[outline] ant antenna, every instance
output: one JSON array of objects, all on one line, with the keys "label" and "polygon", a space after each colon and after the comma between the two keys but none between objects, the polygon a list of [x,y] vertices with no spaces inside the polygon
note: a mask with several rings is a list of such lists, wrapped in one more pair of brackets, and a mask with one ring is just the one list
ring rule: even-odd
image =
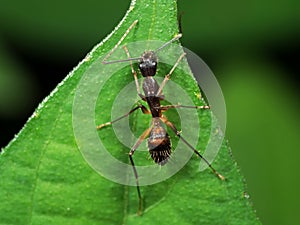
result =
[{"label": "ant antenna", "polygon": [[[119,40],[119,42],[114,48],[105,58],[102,63],[105,64],[111,64],[115,63],[131,61],[138,60],[142,59],[142,57],[137,57],[124,59],[118,60],[109,61],[105,61],[112,53],[121,42]],[[182,36],[182,34],[180,33],[178,34],[173,38],[167,42],[162,45],[162,46],[157,49],[156,49],[155,53],[156,53],[172,43],[177,40],[181,38]],[[121,41],[126,37],[122,36],[124,37]],[[126,35],[128,34],[126,33],[125,33]]]},{"label": "ant antenna", "polygon": [[182,34],[180,33],[178,34],[173,38],[172,39],[165,43],[154,52],[156,53],[170,44],[175,41],[181,38],[182,36]]},{"label": "ant antenna", "polygon": [[[138,20],[135,20],[131,25],[126,31],[121,38],[108,54],[105,57],[102,62],[102,64],[111,64],[115,63],[132,61],[137,60],[141,60],[142,58],[143,57],[138,57],[123,59],[120,60],[106,61],[120,45],[122,42],[133,28],[138,22]],[[170,44],[175,41],[182,37],[182,34],[180,33],[173,38],[172,39],[165,43],[155,51],[154,52],[156,53]]]},{"label": "ant antenna", "polygon": [[141,58],[142,57],[137,57],[135,58],[130,58],[119,60],[107,61],[103,61],[102,64],[111,64],[115,63],[124,62],[135,60],[140,60]]}]

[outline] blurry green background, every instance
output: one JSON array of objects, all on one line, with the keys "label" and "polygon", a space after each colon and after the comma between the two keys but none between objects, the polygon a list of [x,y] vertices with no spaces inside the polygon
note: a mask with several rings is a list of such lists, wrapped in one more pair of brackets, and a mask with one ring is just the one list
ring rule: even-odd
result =
[{"label": "blurry green background", "polygon": [[[223,90],[227,106],[228,117],[226,134],[235,157],[246,179],[250,196],[263,224],[300,224],[300,208],[300,183],[299,179],[300,139],[298,131],[300,124],[299,116],[300,108],[298,85],[300,40],[300,2],[295,0],[279,1],[239,1],[235,0],[223,1],[188,1],[178,0],[179,12],[183,12],[182,25],[184,36],[182,40],[183,45],[198,54],[210,67],[217,77]],[[117,0],[103,1],[87,0],[83,2],[66,0],[36,1],[32,0],[22,1],[4,1],[0,0],[0,146],[4,147],[20,129],[37,106],[90,50],[111,31],[123,16],[129,5],[129,0]]]}]

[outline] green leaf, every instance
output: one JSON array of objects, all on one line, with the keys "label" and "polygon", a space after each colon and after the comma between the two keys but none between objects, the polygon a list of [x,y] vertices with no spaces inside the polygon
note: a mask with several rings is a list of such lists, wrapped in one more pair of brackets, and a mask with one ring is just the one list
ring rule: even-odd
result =
[{"label": "green leaf", "polygon": [[[0,220],[1,224],[167,224],[259,224],[246,194],[244,181],[235,162],[231,157],[228,145],[224,142],[213,166],[226,177],[225,181],[217,179],[209,169],[199,173],[199,158],[194,155],[183,169],[169,179],[154,185],[142,186],[144,212],[142,216],[137,216],[138,201],[136,187],[115,183],[101,176],[87,164],[80,151],[83,143],[91,144],[91,155],[96,145],[89,139],[80,139],[77,135],[84,135],[90,131],[96,133],[113,156],[128,164],[128,148],[118,141],[113,129],[109,127],[97,132],[95,126],[110,120],[113,103],[120,90],[133,80],[129,65],[115,73],[107,80],[95,80],[94,86],[82,86],[85,77],[93,79],[98,73],[105,74],[110,72],[108,68],[101,64],[101,60],[116,44],[134,20],[138,20],[138,24],[127,36],[123,43],[136,41],[159,40],[164,42],[169,40],[178,33],[176,1],[172,0],[156,1],[137,0],[133,1],[127,14],[110,36],[94,48],[90,53],[41,104],[14,140],[5,148],[0,156]],[[172,76],[171,80],[182,85],[195,104],[203,104],[197,97],[199,92],[196,82],[179,69]],[[138,137],[148,124],[150,118],[138,111],[129,117],[132,130]],[[201,140],[196,148],[205,147],[212,122],[209,112],[199,112],[201,128]],[[96,95],[95,110],[83,107],[74,109],[76,98],[87,94]],[[144,152],[137,151],[133,157],[137,165],[153,165]],[[169,110],[166,114],[181,130],[186,129],[180,126],[179,115],[176,110]],[[108,162],[96,157],[93,166],[101,165],[113,170]],[[162,78],[169,70],[170,65],[159,64],[159,73]],[[84,117],[90,110],[96,115],[93,125]],[[131,179],[133,176],[132,171],[117,171]],[[92,89],[98,85],[103,85],[101,92],[95,94]],[[175,147],[181,143],[169,131]],[[82,120],[82,133],[73,123]],[[172,94],[172,90],[166,90],[165,96]],[[92,130],[84,128],[92,125]]]}]

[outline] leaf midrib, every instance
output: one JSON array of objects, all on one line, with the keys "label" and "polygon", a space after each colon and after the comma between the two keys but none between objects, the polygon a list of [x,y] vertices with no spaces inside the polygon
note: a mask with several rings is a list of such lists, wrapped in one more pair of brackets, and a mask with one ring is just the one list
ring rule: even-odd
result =
[{"label": "leaf midrib", "polygon": [[[129,200],[129,187],[127,186],[123,186],[124,190],[124,207],[123,224],[125,224],[127,219],[129,215],[128,210],[130,198]],[[151,23],[149,26],[147,38],[147,40],[152,40],[152,34],[153,28],[155,24],[156,12],[157,7],[156,0],[153,0],[152,3],[153,5],[151,15]],[[134,118],[132,126],[133,129],[136,129],[137,123],[137,114],[135,113],[131,116]],[[140,99],[137,95],[137,99],[139,100]],[[131,142],[133,142],[134,138],[134,136],[132,140]],[[139,26],[139,23],[137,23],[137,26]],[[128,164],[129,162],[129,157],[128,159]],[[139,71],[136,72],[139,74]],[[145,210],[144,208],[143,211]],[[140,113],[139,111],[138,113]]]}]

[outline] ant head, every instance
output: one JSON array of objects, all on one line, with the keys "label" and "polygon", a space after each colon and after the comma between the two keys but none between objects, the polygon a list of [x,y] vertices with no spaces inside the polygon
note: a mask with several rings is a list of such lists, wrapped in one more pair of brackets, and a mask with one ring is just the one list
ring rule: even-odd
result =
[{"label": "ant head", "polygon": [[149,76],[153,76],[156,74],[157,66],[157,56],[155,52],[153,51],[145,51],[140,59],[139,64],[139,68],[144,78],[145,77]]}]

